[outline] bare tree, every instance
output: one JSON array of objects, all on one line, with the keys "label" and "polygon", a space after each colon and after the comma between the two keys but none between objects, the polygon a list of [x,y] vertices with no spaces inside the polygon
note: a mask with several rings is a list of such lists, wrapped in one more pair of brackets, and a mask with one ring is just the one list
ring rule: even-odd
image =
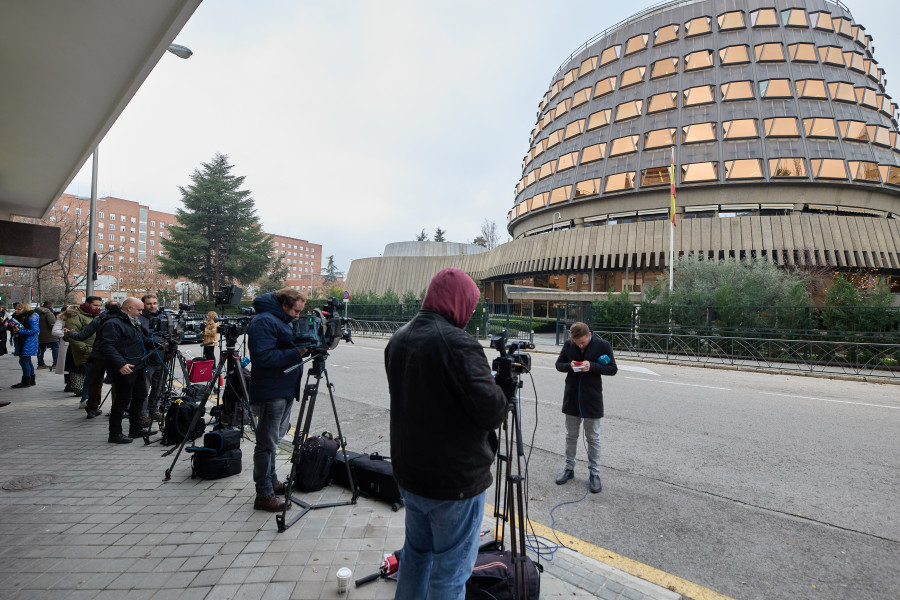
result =
[{"label": "bare tree", "polygon": [[485,241],[484,245],[489,251],[498,245],[499,237],[498,227],[495,221],[485,219],[481,226],[481,238]]}]

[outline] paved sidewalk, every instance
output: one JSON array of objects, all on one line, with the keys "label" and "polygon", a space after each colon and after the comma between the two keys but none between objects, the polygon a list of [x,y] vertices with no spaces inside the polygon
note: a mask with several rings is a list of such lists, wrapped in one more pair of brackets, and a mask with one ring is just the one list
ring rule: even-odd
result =
[{"label": "paved sidewalk", "polygon": [[[0,357],[0,399],[13,402],[0,410],[0,594],[4,599],[219,600],[229,599],[306,600],[338,597],[335,572],[345,566],[352,569],[354,579],[376,572],[385,555],[402,547],[404,510],[394,513],[387,504],[360,498],[356,505],[313,510],[284,533],[278,533],[273,514],[253,510],[252,441],[243,441],[243,473],[216,482],[190,478],[189,460],[183,453],[168,483],[162,480],[172,458],[162,458],[160,445],[145,446],[141,440],[122,446],[107,444],[107,415],[87,421],[74,395],[62,392],[62,378],[40,369],[35,387],[19,390],[8,389],[20,376],[15,357]],[[562,549],[544,569],[541,598],[679,599],[677,594],[576,553]],[[351,586],[350,599],[393,599],[395,582],[379,580],[358,588]],[[310,503],[348,500],[349,492],[334,486],[302,498]],[[287,476],[289,455],[283,453],[279,471]]]}]

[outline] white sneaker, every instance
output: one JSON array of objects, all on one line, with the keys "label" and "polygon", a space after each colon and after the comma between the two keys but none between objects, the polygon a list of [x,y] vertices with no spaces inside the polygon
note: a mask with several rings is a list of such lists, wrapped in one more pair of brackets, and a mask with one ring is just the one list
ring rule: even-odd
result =
[{"label": "white sneaker", "polygon": [[87,403],[86,401],[82,400],[79,405],[79,408],[83,410],[86,409]]}]

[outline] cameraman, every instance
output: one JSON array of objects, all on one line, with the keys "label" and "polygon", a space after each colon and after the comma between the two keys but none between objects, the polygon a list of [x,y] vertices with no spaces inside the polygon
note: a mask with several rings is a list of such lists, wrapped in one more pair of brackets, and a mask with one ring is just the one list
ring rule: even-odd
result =
[{"label": "cameraman", "polygon": [[163,362],[160,357],[164,355],[165,338],[159,334],[152,336],[151,319],[157,319],[159,324],[155,329],[164,334],[168,332],[167,316],[165,312],[159,309],[159,303],[156,294],[148,293],[141,298],[143,305],[139,318],[144,335],[153,339],[154,347],[148,347],[149,354],[146,360],[146,371],[148,394],[142,410],[142,417],[151,420],[162,420],[162,415],[158,413],[159,396],[162,388],[162,381],[165,368]]},{"label": "cameraman", "polygon": [[298,394],[302,371],[302,367],[285,374],[284,370],[300,363],[307,350],[294,347],[291,322],[299,317],[305,306],[307,295],[290,287],[256,297],[253,303],[256,313],[248,328],[250,358],[253,364],[250,386],[250,403],[258,418],[254,456],[253,476],[256,487],[255,509],[276,512],[284,510],[285,502],[276,495],[284,493],[284,484],[278,481],[275,469],[276,446],[289,429],[292,403]]},{"label": "cameraman", "polygon": [[385,364],[391,400],[391,451],[395,477],[406,507],[405,537],[395,599],[418,600],[425,598],[464,598],[465,584],[475,565],[486,490],[492,483],[491,469],[498,443],[494,431],[504,421],[509,397],[514,391],[513,382],[503,391],[495,382],[482,346],[463,329],[474,313],[480,294],[477,286],[467,273],[450,267],[437,273],[430,283],[419,314],[394,334],[385,350]]}]

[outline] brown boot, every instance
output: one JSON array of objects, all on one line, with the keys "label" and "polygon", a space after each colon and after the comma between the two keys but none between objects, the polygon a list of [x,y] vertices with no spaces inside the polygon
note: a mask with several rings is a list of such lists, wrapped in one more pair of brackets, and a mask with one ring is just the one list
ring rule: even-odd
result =
[{"label": "brown boot", "polygon": [[273,494],[266,496],[257,496],[254,503],[254,509],[272,512],[282,512],[285,508],[285,502]]}]

